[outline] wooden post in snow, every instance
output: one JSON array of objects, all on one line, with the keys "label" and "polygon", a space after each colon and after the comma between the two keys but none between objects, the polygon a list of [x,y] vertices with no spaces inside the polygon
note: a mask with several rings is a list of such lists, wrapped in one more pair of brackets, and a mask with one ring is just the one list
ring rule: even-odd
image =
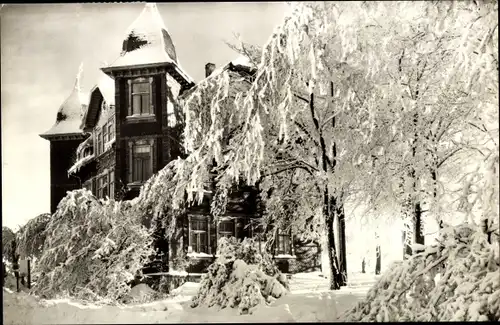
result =
[{"label": "wooden post in snow", "polygon": [[28,289],[31,289],[31,263],[29,257],[27,260],[27,285]]}]

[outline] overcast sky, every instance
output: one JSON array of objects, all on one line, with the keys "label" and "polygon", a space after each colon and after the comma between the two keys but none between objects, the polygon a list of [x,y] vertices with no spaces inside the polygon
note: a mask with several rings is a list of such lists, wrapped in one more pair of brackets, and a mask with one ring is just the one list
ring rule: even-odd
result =
[{"label": "overcast sky", "polygon": [[[1,97],[2,167],[2,224],[15,229],[40,213],[50,212],[49,142],[37,136],[53,126],[58,108],[71,92],[80,63],[83,62],[82,90],[87,93],[95,83],[99,69],[106,62],[112,62],[119,54],[126,29],[141,12],[145,4],[133,3],[127,4],[80,4],[4,5],[0,10],[1,34]],[[238,55],[228,47],[223,40],[234,41],[233,32],[239,33],[246,42],[260,45],[264,44],[284,14],[285,3],[159,3],[158,8],[175,45],[178,59],[182,67],[198,82],[204,77],[204,64],[211,61],[219,67]]]}]

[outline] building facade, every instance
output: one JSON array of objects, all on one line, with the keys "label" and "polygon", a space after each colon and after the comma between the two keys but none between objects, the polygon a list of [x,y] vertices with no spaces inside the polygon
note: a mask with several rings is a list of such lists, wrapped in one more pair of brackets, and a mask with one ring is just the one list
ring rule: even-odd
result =
[{"label": "building facade", "polygon": [[[180,66],[172,40],[155,5],[148,3],[130,27],[123,42],[121,54],[112,64],[103,68],[98,81],[91,91],[87,103],[80,103],[77,85],[60,108],[54,126],[40,136],[50,141],[51,195],[51,213],[55,212],[58,203],[69,191],[80,188],[86,188],[99,198],[109,197],[120,200],[127,200],[138,196],[140,188],[148,179],[171,161],[182,155],[181,139],[183,118],[179,98],[196,87],[195,83]],[[233,236],[237,238],[256,237],[259,243],[264,243],[263,229],[259,228],[257,221],[260,215],[257,191],[253,188],[241,186],[234,191],[229,200],[226,215],[216,224],[209,214],[210,193],[202,205],[191,209],[186,216],[178,245],[161,243],[157,245],[165,256],[172,255],[172,250],[181,248],[191,258],[199,262],[195,270],[201,271],[215,258],[217,238]],[[295,259],[291,234],[279,233],[273,251],[279,261],[288,263],[289,259]],[[230,69],[232,74],[247,77],[253,73],[248,67],[229,63],[220,70]],[[216,67],[210,63],[205,66],[205,75],[208,79]],[[164,259],[162,264],[169,265]]]}]

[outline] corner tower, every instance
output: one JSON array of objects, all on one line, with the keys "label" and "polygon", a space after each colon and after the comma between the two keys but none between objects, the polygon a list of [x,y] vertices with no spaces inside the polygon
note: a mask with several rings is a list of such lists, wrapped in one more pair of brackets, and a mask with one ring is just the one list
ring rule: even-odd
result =
[{"label": "corner tower", "polygon": [[60,107],[57,114],[55,124],[47,131],[38,136],[50,141],[50,195],[51,199],[50,208],[51,213],[55,212],[59,203],[64,196],[65,198],[67,192],[81,187],[77,179],[69,176],[67,172],[74,162],[76,149],[78,146],[86,137],[80,128],[81,120],[83,114],[87,107],[81,103],[79,96],[79,77],[77,77],[74,88],[69,96]]},{"label": "corner tower", "polygon": [[126,195],[123,199],[130,199],[138,195],[140,187],[155,173],[180,154],[180,140],[181,126],[178,122],[182,115],[177,99],[178,95],[194,85],[193,79],[181,68],[172,39],[166,28],[156,5],[148,3],[127,30],[122,43],[121,53],[115,61],[101,70],[113,79],[115,84],[115,116],[116,120],[115,169],[116,184],[122,184]]}]

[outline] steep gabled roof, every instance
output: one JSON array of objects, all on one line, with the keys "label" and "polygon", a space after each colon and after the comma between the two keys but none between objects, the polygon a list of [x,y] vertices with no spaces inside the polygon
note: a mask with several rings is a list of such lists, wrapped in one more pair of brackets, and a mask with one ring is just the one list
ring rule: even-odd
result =
[{"label": "steep gabled roof", "polygon": [[96,87],[98,87],[105,101],[110,105],[115,105],[115,81],[110,77],[101,71],[99,69],[99,78]]},{"label": "steep gabled roof", "polygon": [[115,106],[115,87],[114,80],[102,72],[100,72],[98,81],[96,85],[94,86],[90,92],[88,108],[81,122],[81,129],[86,130],[93,128],[97,122],[97,121],[102,105],[101,105],[103,100],[110,106]]},{"label": "steep gabled roof", "polygon": [[87,106],[81,103],[79,95],[78,78],[77,79],[74,88],[69,96],[60,107],[58,111],[55,124],[47,131],[41,134],[40,137],[49,140],[57,137],[68,136],[76,136],[80,135],[83,136],[82,130],[80,129],[81,119],[85,112]]},{"label": "steep gabled roof", "polygon": [[162,63],[169,63],[174,66],[185,80],[193,83],[193,79],[184,71],[180,67],[177,57],[175,47],[155,3],[148,3],[140,14],[127,30],[126,36],[123,42],[122,50],[121,54],[114,62],[104,69],[109,69],[136,66],[141,66]]}]

